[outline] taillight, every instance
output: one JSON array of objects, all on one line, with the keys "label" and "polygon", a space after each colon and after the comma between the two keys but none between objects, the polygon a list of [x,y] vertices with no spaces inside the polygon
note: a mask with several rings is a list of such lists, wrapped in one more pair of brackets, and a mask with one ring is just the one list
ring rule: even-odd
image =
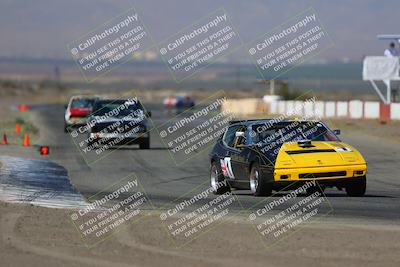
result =
[{"label": "taillight", "polygon": [[70,112],[71,117],[86,117],[88,114],[89,110],[87,109],[76,108],[72,108],[71,107]]}]

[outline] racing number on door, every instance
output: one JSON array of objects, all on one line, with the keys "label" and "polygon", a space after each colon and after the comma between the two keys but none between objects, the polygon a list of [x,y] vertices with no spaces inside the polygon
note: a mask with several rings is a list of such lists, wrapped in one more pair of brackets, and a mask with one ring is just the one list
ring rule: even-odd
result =
[{"label": "racing number on door", "polygon": [[228,177],[232,179],[235,179],[234,174],[232,170],[231,163],[231,158],[229,157],[225,157],[224,159],[220,159],[220,163],[223,174],[226,177]]}]

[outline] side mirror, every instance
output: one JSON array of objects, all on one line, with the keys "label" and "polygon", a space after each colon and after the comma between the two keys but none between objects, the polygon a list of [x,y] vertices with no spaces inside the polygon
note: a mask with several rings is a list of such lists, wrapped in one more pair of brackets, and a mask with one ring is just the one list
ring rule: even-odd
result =
[{"label": "side mirror", "polygon": [[148,111],[145,113],[146,117],[151,117],[152,115],[151,111]]},{"label": "side mirror", "polygon": [[65,111],[68,107],[68,105],[64,105]]},{"label": "side mirror", "polygon": [[334,130],[333,129],[333,133],[336,135],[340,135],[341,133],[342,132],[338,129]]}]

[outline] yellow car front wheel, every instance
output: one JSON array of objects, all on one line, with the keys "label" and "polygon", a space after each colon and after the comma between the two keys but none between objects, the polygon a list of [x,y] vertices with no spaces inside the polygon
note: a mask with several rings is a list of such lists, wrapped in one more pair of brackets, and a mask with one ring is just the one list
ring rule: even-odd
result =
[{"label": "yellow car front wheel", "polygon": [[355,197],[361,197],[365,195],[366,189],[366,176],[363,176],[358,179],[353,181],[346,186],[346,192],[348,196]]}]

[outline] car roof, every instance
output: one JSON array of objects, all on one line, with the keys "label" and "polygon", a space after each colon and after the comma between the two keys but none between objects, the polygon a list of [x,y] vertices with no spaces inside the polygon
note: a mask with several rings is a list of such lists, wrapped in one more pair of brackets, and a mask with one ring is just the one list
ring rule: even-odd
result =
[{"label": "car roof", "polygon": [[[272,125],[280,125],[291,123],[296,121],[302,123],[313,121],[314,120],[294,120],[296,119],[286,120],[288,119],[282,120],[275,119],[269,118],[271,119],[256,119],[240,120],[236,120],[230,121],[229,125],[240,125],[251,126],[257,124],[269,124],[273,123]],[[317,122],[321,122],[319,121],[314,121]]]},{"label": "car roof", "polygon": [[[128,101],[133,101],[129,99],[100,99],[96,101],[96,103],[105,104],[110,103],[123,104],[127,102]],[[136,103],[140,103],[141,102],[137,100]]]},{"label": "car roof", "polygon": [[74,95],[70,97],[71,101],[73,99],[98,99],[101,97],[94,95]]}]

